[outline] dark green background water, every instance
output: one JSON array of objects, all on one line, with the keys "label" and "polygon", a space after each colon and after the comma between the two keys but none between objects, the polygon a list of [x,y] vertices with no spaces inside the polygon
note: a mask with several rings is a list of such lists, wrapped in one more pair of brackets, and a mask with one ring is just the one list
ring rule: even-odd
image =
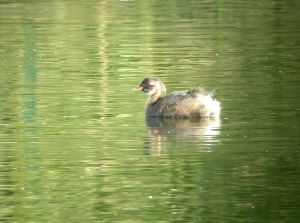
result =
[{"label": "dark green background water", "polygon": [[[58,0],[54,1],[0,1],[0,222],[7,222],[231,222],[299,222],[300,216],[300,54],[300,13],[298,0],[260,1],[139,0],[68,1]],[[169,92],[199,86],[215,91],[215,95],[221,102],[223,108],[220,122],[192,120],[153,122],[146,123],[144,119],[144,106],[146,95],[131,93],[132,89],[147,75],[159,76],[165,83]]]}]

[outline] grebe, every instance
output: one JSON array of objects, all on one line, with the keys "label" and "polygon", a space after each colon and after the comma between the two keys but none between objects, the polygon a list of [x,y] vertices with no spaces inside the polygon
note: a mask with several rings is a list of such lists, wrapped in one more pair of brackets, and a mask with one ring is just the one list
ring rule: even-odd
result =
[{"label": "grebe", "polygon": [[183,91],[174,92],[166,95],[166,88],[164,84],[158,78],[154,77],[147,77],[141,82],[136,90],[144,92],[148,94],[148,98],[145,113],[146,117],[159,117],[180,118],[197,117],[217,119],[219,118],[221,109],[220,102],[213,98],[212,97],[212,93],[206,92],[200,88],[194,88],[189,90]]}]

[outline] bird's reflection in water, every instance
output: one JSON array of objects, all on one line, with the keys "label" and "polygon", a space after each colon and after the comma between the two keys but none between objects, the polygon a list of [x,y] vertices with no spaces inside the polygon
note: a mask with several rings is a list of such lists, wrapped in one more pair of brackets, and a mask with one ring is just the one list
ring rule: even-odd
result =
[{"label": "bird's reflection in water", "polygon": [[220,131],[220,120],[202,119],[199,118],[195,119],[168,119],[153,117],[148,117],[145,119],[148,129],[149,127],[149,139],[147,143],[146,149],[148,154],[157,155],[161,154],[164,142],[170,139],[178,140],[182,140],[201,141],[203,144],[210,145],[216,142],[215,138],[219,135]]}]

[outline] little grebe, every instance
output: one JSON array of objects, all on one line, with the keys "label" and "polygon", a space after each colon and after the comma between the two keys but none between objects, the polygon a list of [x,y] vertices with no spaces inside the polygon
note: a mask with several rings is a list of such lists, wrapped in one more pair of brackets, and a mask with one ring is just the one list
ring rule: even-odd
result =
[{"label": "little grebe", "polygon": [[212,94],[206,92],[200,88],[195,88],[185,91],[174,92],[166,95],[166,90],[165,86],[158,78],[154,77],[147,77],[141,82],[136,90],[142,91],[148,94],[148,98],[147,105],[145,113],[146,117],[162,117],[177,118],[200,117],[211,118],[218,119],[220,114],[221,107],[220,106],[220,102],[212,98]]}]

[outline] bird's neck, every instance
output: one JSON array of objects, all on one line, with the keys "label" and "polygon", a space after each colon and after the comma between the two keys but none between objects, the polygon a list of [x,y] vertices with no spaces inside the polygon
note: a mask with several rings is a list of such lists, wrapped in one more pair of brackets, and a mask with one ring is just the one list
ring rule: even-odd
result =
[{"label": "bird's neck", "polygon": [[160,99],[160,98],[164,97],[160,94],[157,94],[153,95],[149,95],[147,103],[149,104],[153,104],[157,103]]}]

